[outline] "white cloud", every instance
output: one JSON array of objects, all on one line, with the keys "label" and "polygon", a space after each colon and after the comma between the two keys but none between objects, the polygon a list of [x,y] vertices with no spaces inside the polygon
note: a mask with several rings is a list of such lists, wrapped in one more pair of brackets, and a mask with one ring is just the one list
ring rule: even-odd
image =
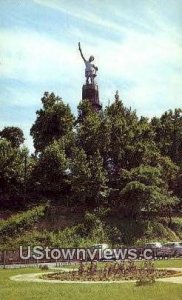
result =
[{"label": "white cloud", "polygon": [[[128,30],[126,27],[116,23],[116,22],[112,21],[112,19],[107,17],[103,18],[103,14],[105,14],[105,10],[103,10],[104,3],[97,1],[93,1],[89,7],[88,2],[89,1],[84,1],[78,5],[78,2],[74,1],[68,1],[50,0],[34,0],[34,2],[40,5],[55,9],[72,17],[91,23],[95,25],[104,27],[121,32],[127,32]],[[108,2],[106,7],[110,14],[110,11],[108,7],[109,5],[112,10],[113,9],[113,5],[111,5],[110,6]]]},{"label": "white cloud", "polygon": [[[66,82],[69,80],[67,75],[71,68],[70,66],[78,67],[78,61],[75,49],[70,50],[69,46],[48,37],[33,31],[22,31],[2,30],[1,28],[0,34],[1,54],[1,58],[2,64],[0,69],[0,73],[2,77],[8,77],[14,79],[22,79],[26,81],[33,82],[42,82],[50,80],[58,81],[61,77]],[[74,76],[73,71],[71,76]]]},{"label": "white cloud", "polygon": [[[96,36],[94,38],[95,44],[94,46],[92,33],[87,34],[87,44],[83,46],[83,50],[87,58],[92,52],[96,58],[96,63],[99,67],[99,81],[103,89],[103,93],[106,103],[109,96],[105,91],[113,88],[120,78],[132,83],[124,94],[135,100],[139,109],[144,105],[147,97],[147,103],[152,103],[161,94],[161,101],[164,101],[166,92],[166,101],[170,103],[169,97],[171,97],[171,105],[174,101],[182,91],[180,83],[180,74],[177,69],[182,61],[180,43],[174,42],[171,36],[164,36],[159,33],[153,35],[132,31],[127,36],[123,43],[116,41],[112,41]],[[0,69],[1,77],[10,78],[34,83],[42,85],[48,88],[51,84],[60,86],[60,90],[65,90],[65,97],[67,92],[65,88],[71,85],[73,91],[75,87],[75,95],[79,94],[78,90],[82,83],[84,67],[78,52],[76,44],[70,45],[63,41],[57,41],[47,36],[34,32],[1,30],[0,39],[0,44],[3,40],[1,52],[3,64]],[[78,29],[69,30],[69,36],[83,40],[86,31]],[[32,97],[29,95],[27,103],[31,102]],[[105,81],[109,82],[109,87],[104,86]],[[125,88],[121,82],[118,88]],[[19,98],[15,97],[14,101]],[[16,48],[12,46],[16,44]]]}]

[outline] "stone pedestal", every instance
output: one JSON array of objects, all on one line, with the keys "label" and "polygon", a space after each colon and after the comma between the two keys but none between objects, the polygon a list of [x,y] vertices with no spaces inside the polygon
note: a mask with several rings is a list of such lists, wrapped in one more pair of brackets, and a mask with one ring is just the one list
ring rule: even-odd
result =
[{"label": "stone pedestal", "polygon": [[99,101],[99,94],[98,85],[94,84],[85,84],[84,86],[83,84],[82,91],[82,100],[89,100],[92,105],[96,111],[97,111],[101,110],[102,106]]}]

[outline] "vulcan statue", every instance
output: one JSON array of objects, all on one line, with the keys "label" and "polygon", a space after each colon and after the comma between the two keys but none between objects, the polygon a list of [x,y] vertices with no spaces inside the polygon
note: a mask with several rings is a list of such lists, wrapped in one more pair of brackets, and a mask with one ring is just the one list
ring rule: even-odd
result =
[{"label": "vulcan statue", "polygon": [[81,47],[80,42],[78,44],[80,53],[83,60],[84,60],[85,66],[85,70],[86,84],[90,84],[89,83],[93,85],[94,84],[94,80],[97,75],[96,73],[98,70],[98,69],[92,62],[94,61],[94,57],[92,56],[90,56],[89,60],[86,60],[84,56],[83,55]]}]

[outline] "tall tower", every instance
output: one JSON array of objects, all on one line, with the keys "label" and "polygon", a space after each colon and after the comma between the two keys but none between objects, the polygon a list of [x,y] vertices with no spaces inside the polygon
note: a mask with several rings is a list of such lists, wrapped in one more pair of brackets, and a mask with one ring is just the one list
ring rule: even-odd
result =
[{"label": "tall tower", "polygon": [[95,78],[97,75],[98,68],[92,63],[94,61],[94,57],[92,56],[90,56],[89,60],[86,60],[82,52],[81,46],[79,42],[78,44],[80,53],[83,60],[85,64],[85,71],[86,83],[83,85],[82,90],[82,100],[88,100],[91,104],[93,107],[95,111],[100,111],[102,107],[102,106],[99,101],[99,91],[98,86],[95,82]]}]

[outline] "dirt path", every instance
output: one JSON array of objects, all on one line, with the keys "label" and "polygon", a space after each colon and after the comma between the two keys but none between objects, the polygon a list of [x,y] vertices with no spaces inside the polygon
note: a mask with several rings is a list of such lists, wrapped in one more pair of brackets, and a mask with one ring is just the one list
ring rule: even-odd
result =
[{"label": "dirt path", "polygon": [[[173,276],[175,277],[163,278],[157,280],[161,282],[177,283],[182,284],[182,276]],[[182,272],[182,268],[166,268],[169,270],[173,270],[178,272]]]}]

